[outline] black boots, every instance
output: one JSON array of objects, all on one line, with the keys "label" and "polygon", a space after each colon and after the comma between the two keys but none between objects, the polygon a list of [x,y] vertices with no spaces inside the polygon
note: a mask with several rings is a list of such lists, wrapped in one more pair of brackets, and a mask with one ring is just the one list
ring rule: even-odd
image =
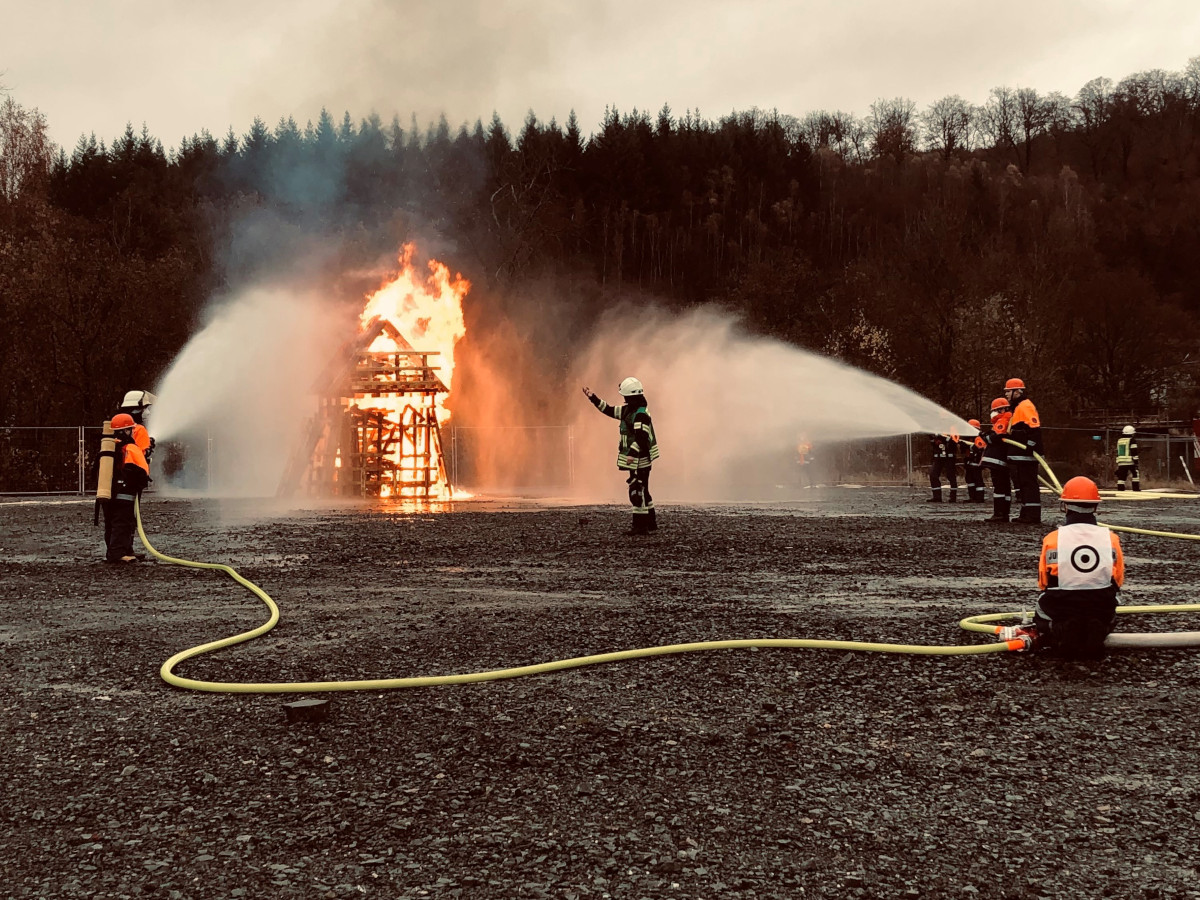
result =
[{"label": "black boots", "polygon": [[942,502],[942,495],[940,489],[931,489],[931,496],[926,502],[938,503]]},{"label": "black boots", "polygon": [[1014,521],[1018,523],[1024,524],[1041,525],[1041,505],[1023,504],[1018,517]]},{"label": "black boots", "polygon": [[652,532],[657,531],[656,511],[652,508],[649,512],[647,518],[648,518],[647,531]]},{"label": "black boots", "polygon": [[993,500],[994,511],[992,517],[985,521],[999,523],[1008,523],[1009,519],[1011,500],[995,498]]},{"label": "black boots", "polygon": [[949,503],[957,503],[957,489],[951,487],[949,494]]}]

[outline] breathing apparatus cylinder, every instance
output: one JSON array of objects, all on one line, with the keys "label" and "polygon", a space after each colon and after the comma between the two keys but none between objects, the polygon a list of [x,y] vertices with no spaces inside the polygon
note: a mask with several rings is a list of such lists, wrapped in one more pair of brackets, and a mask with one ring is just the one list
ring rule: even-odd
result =
[{"label": "breathing apparatus cylinder", "polygon": [[111,499],[115,456],[117,444],[111,424],[111,420],[105,420],[103,424],[99,462],[95,505],[94,512],[94,525],[98,525],[101,504]]}]

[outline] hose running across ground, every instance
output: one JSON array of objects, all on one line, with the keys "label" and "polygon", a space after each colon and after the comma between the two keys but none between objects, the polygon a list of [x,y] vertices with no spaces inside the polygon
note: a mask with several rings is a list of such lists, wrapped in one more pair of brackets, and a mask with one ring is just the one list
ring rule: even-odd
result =
[{"label": "hose running across ground", "polygon": [[[1020,639],[968,646],[923,645],[812,639],[749,639],[695,642],[625,650],[515,667],[462,674],[340,681],[252,683],[204,681],[175,675],[174,668],[188,659],[251,640],[269,632],[279,621],[279,608],[267,593],[228,565],[183,559],[162,553],[149,542],[143,526],[139,501],[135,502],[137,529],[142,543],[154,557],[166,563],[223,572],[257,596],[268,608],[270,615],[265,623],[246,632],[196,646],[175,654],[161,665],[160,677],[171,686],[193,690],[223,693],[297,693],[396,689],[485,682],[541,674],[585,666],[649,657],[715,650],[761,648],[816,649],[938,656],[968,656],[1020,651],[1027,647]],[[1022,617],[1022,611],[970,617],[959,623],[967,631],[995,633],[996,628],[977,623]],[[1200,611],[1200,604],[1190,605],[1146,607],[1120,607],[1117,612],[1183,612]]]}]

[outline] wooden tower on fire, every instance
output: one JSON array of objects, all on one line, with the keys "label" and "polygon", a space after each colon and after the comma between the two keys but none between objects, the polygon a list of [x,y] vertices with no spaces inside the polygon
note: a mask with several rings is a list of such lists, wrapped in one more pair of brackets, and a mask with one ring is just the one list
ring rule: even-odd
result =
[{"label": "wooden tower on fire", "polygon": [[[437,352],[417,351],[389,321],[377,317],[371,320],[355,340],[346,344],[314,385],[319,406],[283,475],[277,493],[287,497],[298,491],[321,496],[435,499],[451,488],[444,461],[435,399],[449,390],[438,375]],[[382,335],[391,340],[389,350],[370,349]]]}]

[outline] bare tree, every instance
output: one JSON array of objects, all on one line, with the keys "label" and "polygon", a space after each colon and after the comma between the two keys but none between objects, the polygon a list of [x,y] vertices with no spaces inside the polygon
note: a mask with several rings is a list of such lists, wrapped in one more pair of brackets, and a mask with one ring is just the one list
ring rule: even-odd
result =
[{"label": "bare tree", "polygon": [[1053,104],[1039,94],[1037,90],[1032,88],[1017,88],[1016,95],[1017,122],[1022,143],[1023,154],[1022,171],[1029,172],[1034,141],[1040,136],[1048,131],[1054,112]]},{"label": "bare tree", "polygon": [[930,149],[940,152],[943,158],[949,159],[956,151],[970,149],[971,106],[959,95],[950,95],[932,103],[920,117],[924,129],[926,146]]},{"label": "bare tree", "polygon": [[895,98],[893,99],[880,99],[872,103],[868,127],[871,135],[873,158],[890,157],[899,163],[916,150],[916,128],[915,103],[907,98]]},{"label": "bare tree", "polygon": [[1077,133],[1089,153],[1093,177],[1099,177],[1101,164],[1107,142],[1107,125],[1112,115],[1113,99],[1113,82],[1104,76],[1088,81],[1080,90],[1074,102],[1073,109],[1078,126]]},{"label": "bare tree", "polygon": [[0,103],[0,199],[6,204],[13,204],[23,192],[42,182],[49,172],[53,148],[47,136],[47,124],[43,115],[36,110],[25,110],[9,96]]},{"label": "bare tree", "polygon": [[1017,140],[1019,132],[1019,120],[1017,92],[1006,86],[992,88],[988,99],[982,107],[977,108],[975,118],[980,134],[995,147],[1004,150],[1010,150],[1019,157],[1017,150]]}]

